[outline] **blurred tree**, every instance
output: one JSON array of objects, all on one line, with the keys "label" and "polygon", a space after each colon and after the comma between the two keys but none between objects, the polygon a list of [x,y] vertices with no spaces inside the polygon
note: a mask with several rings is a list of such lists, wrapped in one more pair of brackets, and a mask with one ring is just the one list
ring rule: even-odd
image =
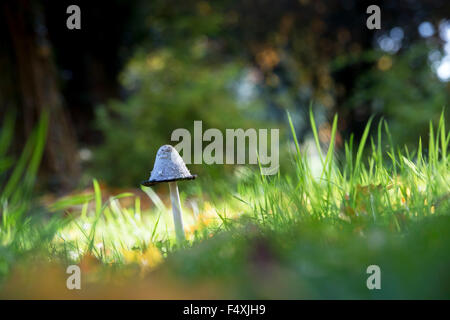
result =
[{"label": "blurred tree", "polygon": [[[77,144],[100,142],[99,133],[93,129],[93,107],[111,97],[118,97],[120,93],[117,75],[127,57],[126,45],[134,42],[141,32],[132,25],[141,25],[130,18],[131,12],[138,12],[137,5],[127,1],[76,1],[22,0],[16,1],[8,0],[1,3],[0,36],[0,65],[3,71],[0,77],[0,116],[9,109],[18,110],[19,125],[15,137],[15,145],[19,151],[43,109],[48,109],[51,117],[48,139],[44,157],[44,165],[41,173],[45,173],[44,184],[56,191],[65,191],[77,185],[80,169]],[[82,11],[82,30],[67,30],[66,25],[66,8],[73,3],[81,5]]]},{"label": "blurred tree", "polygon": [[[445,0],[417,1],[371,1],[337,0],[321,1],[301,0],[297,1],[289,0],[271,1],[267,0],[217,1],[188,0],[180,4],[175,1],[160,0],[147,3],[151,7],[148,22],[151,31],[151,46],[164,46],[181,50],[189,45],[193,38],[206,37],[218,47],[216,58],[231,59],[237,56],[247,60],[263,74],[260,89],[273,118],[278,119],[284,117],[284,109],[297,110],[303,119],[307,119],[308,106],[311,99],[327,113],[339,112],[341,116],[340,130],[360,134],[373,111],[370,106],[359,105],[352,108],[344,102],[354,93],[359,75],[369,72],[376,63],[376,59],[366,59],[364,53],[378,47],[378,40],[394,28],[399,28],[403,34],[401,45],[397,50],[405,51],[420,38],[417,28],[420,23],[427,20],[436,25],[443,19],[447,18],[450,11],[450,2]],[[380,5],[382,17],[382,30],[366,29],[367,7],[373,4]],[[299,137],[303,138],[308,128],[307,121],[298,123]],[[348,63],[338,68],[333,68],[334,61],[345,56]],[[434,38],[439,40],[439,35],[435,33]]]},{"label": "blurred tree", "polygon": [[[353,132],[358,136],[369,116],[374,113],[385,116],[405,127],[427,122],[427,118],[408,123],[393,110],[393,96],[386,94],[386,83],[406,84],[400,90],[410,90],[411,84],[400,70],[403,59],[392,58],[393,68],[388,72],[381,72],[377,65],[383,55],[401,56],[421,40],[417,27],[426,20],[436,27],[442,20],[448,18],[450,2],[446,0],[373,1],[369,0],[279,0],[212,1],[198,0],[175,1],[171,0],[136,1],[116,0],[107,1],[65,0],[58,1],[38,0],[31,2],[21,0],[2,5],[5,18],[8,6],[17,19],[23,14],[25,29],[35,39],[27,41],[52,53],[46,56],[46,64],[57,67],[41,69],[52,85],[46,86],[55,96],[64,97],[67,108],[58,107],[59,113],[71,115],[79,145],[113,143],[106,132],[105,136],[94,125],[94,106],[106,103],[111,98],[123,101],[122,109],[134,104],[132,95],[137,95],[143,99],[145,90],[122,85],[118,81],[118,74],[129,59],[138,51],[147,54],[166,52],[179,64],[185,77],[192,80],[192,92],[208,92],[197,86],[205,86],[204,81],[196,81],[196,67],[188,64],[199,63],[198,68],[213,73],[235,61],[242,70],[251,70],[251,81],[241,81],[241,87],[252,85],[264,102],[264,111],[250,114],[248,118],[266,116],[274,120],[284,119],[286,109],[293,111],[300,139],[306,136],[308,125],[306,114],[310,100],[314,100],[322,115],[318,121],[325,121],[328,115],[337,111],[340,115],[339,129],[344,135]],[[19,65],[29,61],[16,59],[14,38],[30,35],[15,32],[2,20],[1,40],[5,45],[1,47],[0,61],[9,74],[1,76],[0,83],[9,95],[10,107],[31,98],[33,94],[18,89],[23,80],[17,82]],[[79,4],[82,12],[82,29],[77,31],[65,28],[66,9],[69,4]],[[381,7],[381,30],[367,30],[366,25],[366,7],[375,3]],[[114,107],[121,104],[115,101],[100,119],[113,119],[118,127],[125,126],[131,115]],[[203,59],[183,58],[184,53],[196,47],[200,43],[207,43],[208,55]],[[383,52],[380,44],[395,31],[403,35],[397,46],[389,52]],[[184,94],[184,80],[176,77],[173,83],[161,78],[162,87],[172,89],[172,95]],[[168,113],[166,104],[150,102],[153,117]],[[382,108],[377,108],[378,97],[369,95],[381,93],[385,102]],[[143,85],[159,86],[157,79],[142,81]],[[442,43],[436,32],[432,38],[442,50]],[[437,84],[430,92],[437,93],[446,88]],[[433,100],[433,105],[449,99],[440,93],[441,98]],[[425,80],[432,73],[429,67],[423,70]],[[76,159],[73,152],[64,150],[62,158],[69,154]],[[149,71],[149,76],[160,77],[165,75]],[[186,117],[186,123],[176,125],[187,127],[192,118]],[[68,124],[68,116],[64,116],[65,120],[56,122]],[[107,130],[113,126],[102,125],[101,130]],[[385,75],[391,79],[382,85]],[[377,81],[377,90],[369,89]],[[227,86],[228,81],[222,81],[221,85]],[[176,72],[167,67],[169,74]],[[14,25],[20,23],[12,19]]]},{"label": "blurred tree", "polygon": [[447,84],[442,82],[435,73],[430,72],[430,48],[423,44],[417,44],[398,55],[394,55],[386,53],[377,55],[376,64],[371,71],[357,76],[357,83],[352,96],[347,99],[344,106],[357,110],[369,108],[374,112],[382,113],[388,120],[394,142],[401,145],[408,144],[417,145],[417,137],[421,136],[423,141],[426,145],[430,121],[437,123],[441,112],[445,106],[450,105],[450,92]]},{"label": "blurred tree", "polygon": [[[208,42],[199,41],[196,45],[189,47],[180,56],[167,49],[154,50],[150,53],[141,50],[129,63],[120,77],[123,85],[131,94],[127,101],[112,100],[105,107],[98,110],[98,122],[106,143],[99,146],[95,155],[93,171],[97,175],[116,185],[134,185],[144,178],[142,171],[144,167],[150,173],[155,155],[159,147],[165,144],[178,144],[170,141],[172,132],[178,128],[187,128],[191,133],[191,142],[194,146],[194,120],[201,120],[203,132],[209,128],[217,128],[225,132],[226,128],[245,128],[260,125],[256,120],[251,121],[253,111],[261,109],[255,99],[241,100],[235,86],[245,74],[242,70],[242,64],[236,61],[217,66],[209,61],[210,47]],[[206,174],[216,175],[224,169],[222,165],[205,167],[192,165],[190,169],[206,178]],[[205,141],[204,146],[210,143]],[[202,140],[202,135],[198,139]]]},{"label": "blurred tree", "polygon": [[[17,82],[16,86],[9,88],[15,91],[9,94],[9,107],[20,108],[25,136],[29,135],[40,115],[45,109],[50,116],[49,130],[45,154],[45,164],[53,176],[54,182],[58,188],[70,188],[74,186],[80,173],[76,155],[76,139],[70,119],[64,107],[64,103],[61,95],[57,78],[57,70],[54,65],[50,43],[46,40],[45,25],[40,14],[41,10],[38,3],[30,2],[26,0],[20,0],[15,2],[3,2],[4,16],[10,36],[10,41],[13,57],[3,56],[8,59],[2,63],[13,65],[10,81]],[[15,95],[19,99],[12,99]]]}]

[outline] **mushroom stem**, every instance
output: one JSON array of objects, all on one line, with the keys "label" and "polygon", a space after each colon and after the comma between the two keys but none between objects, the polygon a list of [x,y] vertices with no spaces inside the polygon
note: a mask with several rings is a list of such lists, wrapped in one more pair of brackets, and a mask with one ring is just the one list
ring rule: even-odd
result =
[{"label": "mushroom stem", "polygon": [[182,242],[185,240],[185,236],[182,218],[181,202],[180,201],[178,189],[177,184],[176,182],[169,182],[170,195],[172,207],[174,221],[175,229],[177,240],[178,242]]}]

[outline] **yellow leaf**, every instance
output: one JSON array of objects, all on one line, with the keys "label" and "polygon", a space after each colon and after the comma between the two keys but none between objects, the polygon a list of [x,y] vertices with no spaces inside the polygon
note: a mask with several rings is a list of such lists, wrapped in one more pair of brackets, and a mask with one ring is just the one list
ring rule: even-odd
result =
[{"label": "yellow leaf", "polygon": [[161,254],[159,250],[153,245],[149,245],[143,252],[139,250],[129,250],[127,249],[122,251],[123,256],[126,263],[134,263],[139,264],[143,268],[147,269],[148,268],[153,268],[160,264],[163,259]]}]

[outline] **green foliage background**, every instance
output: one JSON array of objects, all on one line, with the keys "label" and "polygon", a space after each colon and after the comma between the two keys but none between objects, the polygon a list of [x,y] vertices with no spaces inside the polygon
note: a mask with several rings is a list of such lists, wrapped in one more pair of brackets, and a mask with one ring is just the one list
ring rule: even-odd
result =
[{"label": "green foliage background", "polygon": [[[441,81],[433,71],[433,67],[429,57],[431,52],[439,52],[437,47],[424,45],[426,43],[418,43],[407,50],[397,55],[376,52],[368,56],[376,57],[373,69],[369,72],[358,75],[357,85],[353,94],[345,104],[347,108],[356,109],[365,105],[369,105],[374,115],[383,115],[389,122],[394,142],[399,145],[406,145],[411,146],[416,145],[416,139],[421,136],[423,141],[427,141],[429,122],[437,123],[442,109],[447,111],[450,104],[450,96],[449,83]],[[381,67],[383,63],[387,65]]]},{"label": "green foliage background", "polygon": [[[161,50],[151,53],[140,52],[131,60],[121,76],[122,83],[132,94],[124,101],[112,101],[98,112],[98,124],[105,137],[105,142],[100,146],[95,154],[95,164],[93,170],[102,178],[115,185],[135,185],[146,178],[142,169],[150,171],[158,148],[165,144],[178,144],[170,140],[172,132],[178,128],[187,128],[191,133],[192,145],[194,137],[193,132],[194,120],[202,120],[203,132],[209,128],[217,128],[225,132],[225,128],[245,128],[259,126],[263,121],[249,118],[258,106],[258,101],[240,101],[235,86],[237,81],[244,75],[242,66],[239,62],[217,65],[208,61],[201,43],[181,57],[168,50]],[[216,175],[227,168],[212,166],[192,166],[191,172]]]}]

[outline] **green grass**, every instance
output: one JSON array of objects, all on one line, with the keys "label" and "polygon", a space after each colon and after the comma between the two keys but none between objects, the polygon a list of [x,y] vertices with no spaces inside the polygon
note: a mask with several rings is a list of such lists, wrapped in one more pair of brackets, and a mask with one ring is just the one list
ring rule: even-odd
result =
[{"label": "green grass", "polygon": [[[273,176],[262,176],[242,167],[239,184],[212,203],[198,195],[199,217],[195,218],[187,203],[183,201],[185,222],[190,230],[186,243],[175,243],[170,211],[152,189],[143,188],[156,206],[149,212],[141,211],[140,198],[130,194],[120,194],[103,202],[99,183],[93,180],[93,194],[64,198],[45,208],[38,206],[30,196],[45,138],[46,117],[42,120],[8,178],[4,178],[1,194],[0,279],[5,288],[1,296],[21,296],[21,291],[11,291],[11,275],[15,269],[38,260],[63,264],[100,265],[100,269],[82,271],[98,275],[86,278],[91,288],[101,284],[108,286],[109,282],[102,276],[113,270],[127,279],[138,277],[148,279],[164,270],[164,274],[191,287],[211,284],[215,289],[213,297],[257,298],[450,298],[450,174],[447,154],[450,138],[443,114],[435,128],[431,123],[427,151],[419,140],[417,151],[394,147],[386,121],[379,122],[371,137],[372,120],[367,125],[358,146],[351,140],[344,143],[343,152],[336,153],[337,115],[333,120],[330,142],[325,154],[319,153],[323,170],[319,175],[313,174],[306,154],[301,150],[290,119],[295,151],[291,154],[293,170]],[[0,139],[0,166],[4,173],[11,172],[13,162],[5,156],[12,129],[12,118],[8,118]],[[368,290],[366,286],[366,268],[373,264],[379,265],[382,273],[382,290]],[[134,207],[122,207],[119,198],[134,197]],[[316,144],[321,149],[312,111],[310,118]],[[97,297],[106,295],[104,291],[95,291]]]}]

